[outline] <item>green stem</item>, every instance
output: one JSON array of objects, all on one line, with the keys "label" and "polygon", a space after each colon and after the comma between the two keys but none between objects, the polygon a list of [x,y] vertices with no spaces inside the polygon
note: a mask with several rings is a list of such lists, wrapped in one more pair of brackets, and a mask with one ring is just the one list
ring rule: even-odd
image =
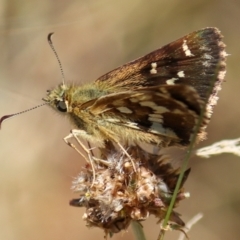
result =
[{"label": "green stem", "polygon": [[131,225],[133,230],[134,234],[136,240],[146,240],[145,234],[144,233],[143,228],[140,223],[136,222],[137,221],[132,221]]}]

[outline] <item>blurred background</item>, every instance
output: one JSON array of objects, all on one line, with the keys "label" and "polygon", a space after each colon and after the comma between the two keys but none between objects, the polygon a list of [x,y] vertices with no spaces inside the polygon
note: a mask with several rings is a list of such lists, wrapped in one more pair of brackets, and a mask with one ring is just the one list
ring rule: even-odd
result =
[{"label": "blurred background", "polygon": [[[47,42],[47,33],[54,31],[53,41],[62,62],[66,79],[80,84],[92,81],[114,68],[160,47],[188,33],[208,26],[217,27],[222,31],[229,55],[226,79],[211,121],[208,128],[208,139],[197,147],[206,146],[223,139],[239,138],[240,134],[239,118],[240,114],[239,102],[240,76],[240,49],[239,45],[240,33],[240,2],[233,0],[200,0],[191,1],[181,0],[170,1],[160,0],[123,0],[119,1],[103,0],[61,0],[57,1],[17,0],[0,0],[0,116],[15,113],[40,104],[45,92],[60,83],[61,75],[57,61]],[[68,134],[71,127],[68,121],[46,106],[19,116],[3,123],[0,134],[0,239],[14,240],[47,239],[71,240],[84,239],[103,239],[104,231],[94,228],[88,229],[82,219],[84,209],[70,207],[68,201],[79,196],[71,191],[71,183],[85,163],[75,151],[71,149],[61,139]],[[204,218],[195,225],[189,234],[191,240],[212,239],[210,240],[240,239],[240,160],[236,156],[225,154],[207,159],[193,158],[191,162],[192,170],[185,189],[191,193],[191,198],[183,201],[177,210],[186,222],[199,212],[204,213]],[[156,239],[159,229],[155,218],[151,218],[143,224],[147,239]],[[130,227],[127,232],[115,235],[112,239],[134,239]],[[164,239],[176,239],[180,232],[169,232]]]}]

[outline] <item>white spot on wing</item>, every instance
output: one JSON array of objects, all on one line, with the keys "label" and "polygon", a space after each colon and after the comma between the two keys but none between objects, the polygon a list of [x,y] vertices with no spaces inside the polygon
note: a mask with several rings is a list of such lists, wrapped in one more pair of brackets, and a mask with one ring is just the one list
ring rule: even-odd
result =
[{"label": "white spot on wing", "polygon": [[208,47],[204,45],[199,48],[199,49],[203,51],[211,51],[211,48]]},{"label": "white spot on wing", "polygon": [[188,47],[187,43],[186,42],[188,41],[184,40],[183,41],[182,47],[185,54],[185,55],[189,57],[190,56],[194,56],[191,52],[189,48]]},{"label": "white spot on wing", "polygon": [[157,68],[157,64],[158,63],[154,62],[151,64],[152,68]]},{"label": "white spot on wing", "polygon": [[152,107],[156,114],[157,112],[158,114],[161,113],[169,112],[169,109],[165,108],[167,107],[159,106],[156,106]]},{"label": "white spot on wing", "polygon": [[177,73],[178,77],[182,78],[185,77],[184,71],[180,71]]},{"label": "white spot on wing", "polygon": [[202,65],[205,67],[210,67],[211,65],[212,64],[208,61],[204,61],[203,63],[202,61]]},{"label": "white spot on wing", "polygon": [[153,107],[157,105],[152,101],[143,101],[138,103],[142,106]]},{"label": "white spot on wing", "polygon": [[157,68],[156,70],[157,66],[157,64],[158,63],[155,62],[151,63],[152,70],[151,68],[150,72],[152,74],[156,74],[157,72]]},{"label": "white spot on wing", "polygon": [[210,59],[214,58],[212,56],[206,53],[207,54],[204,54],[203,58],[206,59],[210,60]]},{"label": "white spot on wing", "polygon": [[176,134],[170,129],[166,128],[163,127],[162,124],[155,122],[154,122],[151,127],[150,126],[149,132],[161,135],[165,135],[169,137],[176,138],[178,138]]},{"label": "white spot on wing", "polygon": [[231,55],[229,54],[227,54],[226,51],[222,51],[220,54],[221,56],[225,58],[226,57]]},{"label": "white spot on wing", "polygon": [[163,115],[155,114],[149,114],[148,120],[150,120],[148,121],[155,123],[153,122],[159,123],[163,123],[162,116]]},{"label": "white spot on wing", "polygon": [[219,79],[224,79],[226,72],[227,71],[220,71],[218,75]]},{"label": "white spot on wing", "polygon": [[166,79],[166,83],[169,85],[175,85],[175,81],[179,80],[177,79],[179,78],[172,78],[167,80]]},{"label": "white spot on wing", "polygon": [[117,108],[120,112],[124,113],[129,114],[133,113],[133,111],[126,107],[119,107]]}]

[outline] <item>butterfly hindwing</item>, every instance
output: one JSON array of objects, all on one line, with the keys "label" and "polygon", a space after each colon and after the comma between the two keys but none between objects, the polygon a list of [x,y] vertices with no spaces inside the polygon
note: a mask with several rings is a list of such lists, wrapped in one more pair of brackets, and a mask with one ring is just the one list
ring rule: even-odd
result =
[{"label": "butterfly hindwing", "polygon": [[171,138],[176,138],[181,144],[186,145],[189,143],[191,135],[201,112],[201,108],[203,103],[196,91],[192,87],[183,85],[170,86],[166,85],[164,86],[145,88],[140,88],[134,91],[129,91],[111,94],[101,97],[92,102],[92,105],[88,104],[87,112],[88,110],[91,114],[91,115],[100,117],[102,121],[111,123],[116,125],[150,133],[154,135],[163,136]]}]

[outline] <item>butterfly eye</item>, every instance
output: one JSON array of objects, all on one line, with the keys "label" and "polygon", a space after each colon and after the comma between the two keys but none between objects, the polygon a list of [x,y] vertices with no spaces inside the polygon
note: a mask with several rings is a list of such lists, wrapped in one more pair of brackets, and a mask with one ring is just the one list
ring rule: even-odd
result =
[{"label": "butterfly eye", "polygon": [[57,109],[62,112],[67,112],[67,106],[65,102],[66,101],[58,101],[56,105]]}]

